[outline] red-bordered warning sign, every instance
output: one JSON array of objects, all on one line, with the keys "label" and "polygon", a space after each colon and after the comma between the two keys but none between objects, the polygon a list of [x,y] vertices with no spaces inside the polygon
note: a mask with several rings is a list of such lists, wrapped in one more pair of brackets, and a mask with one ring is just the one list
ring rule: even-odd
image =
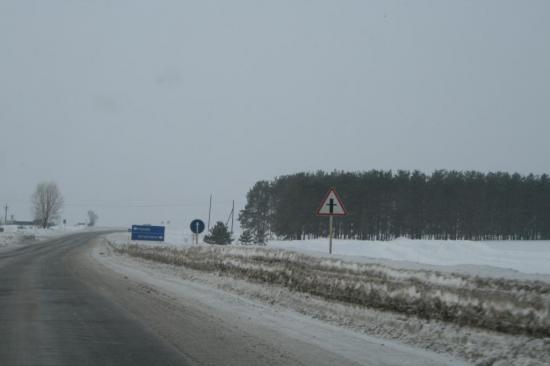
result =
[{"label": "red-bordered warning sign", "polygon": [[321,203],[320,207],[317,211],[317,215],[322,216],[346,216],[347,212],[339,196],[334,188],[331,188]]}]

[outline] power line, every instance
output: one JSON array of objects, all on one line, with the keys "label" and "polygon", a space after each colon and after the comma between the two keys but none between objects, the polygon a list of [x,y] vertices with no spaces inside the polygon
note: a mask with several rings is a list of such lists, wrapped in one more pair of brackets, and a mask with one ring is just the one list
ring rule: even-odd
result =
[{"label": "power line", "polygon": [[87,207],[91,206],[98,207],[123,208],[149,208],[170,207],[186,207],[201,206],[201,204],[112,204],[106,203],[108,204],[98,203],[66,203],[65,206],[72,207]]},{"label": "power line", "polygon": [[[180,202],[174,203],[161,203],[145,202],[143,203],[137,202],[66,202],[64,204],[65,207],[81,207],[88,208],[92,207],[117,209],[132,208],[193,208],[202,206],[202,203],[184,203]],[[235,204],[239,204],[244,205],[244,202],[236,201],[232,200],[232,201],[227,200],[219,202],[221,204],[232,204],[231,214],[228,218],[229,221],[234,216]],[[208,221],[210,224],[212,209],[212,196],[211,194],[209,208]],[[15,201],[16,207],[25,204],[30,204],[30,201]],[[4,208],[6,211],[5,215],[7,218],[7,203]]]},{"label": "power line", "polygon": [[[86,207],[90,206],[101,207],[124,208],[146,208],[169,207],[198,207],[203,205],[200,203],[96,203],[91,202],[87,203],[65,203],[65,206],[72,207]],[[233,201],[225,201],[224,203],[228,203]]]},{"label": "power line", "polygon": [[211,217],[212,203],[212,198],[213,194],[211,194],[210,197],[209,209],[208,218],[208,224],[207,229],[209,232],[210,228]]},{"label": "power line", "polygon": [[235,205],[235,201],[233,200],[232,204],[232,208],[227,220],[226,226],[228,226],[230,221],[231,221],[231,234],[233,234],[234,218]]}]

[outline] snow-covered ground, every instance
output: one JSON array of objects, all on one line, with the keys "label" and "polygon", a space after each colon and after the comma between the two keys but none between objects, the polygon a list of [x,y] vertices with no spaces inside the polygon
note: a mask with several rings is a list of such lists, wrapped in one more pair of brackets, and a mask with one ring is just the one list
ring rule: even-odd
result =
[{"label": "snow-covered ground", "polygon": [[[550,241],[484,241],[478,242],[472,241],[414,240],[402,238],[391,241],[374,241],[334,240],[333,245],[333,255],[355,261],[368,261],[373,258],[441,266],[456,266],[469,265],[494,267],[513,270],[530,274],[550,274]],[[268,247],[305,252],[312,254],[323,255],[328,252],[328,239],[318,239],[317,240],[295,241],[271,241]]]},{"label": "snow-covered ground", "polygon": [[[101,243],[92,250],[91,256],[102,264],[147,288],[165,301],[174,301],[169,310],[174,311],[179,307],[184,308],[186,317],[194,313],[195,308],[200,309],[200,320],[206,326],[205,320],[213,315],[218,319],[220,334],[227,336],[227,331],[223,328],[228,326],[239,334],[233,338],[247,337],[255,349],[263,344],[276,349],[290,345],[299,345],[307,348],[296,351],[303,356],[308,354],[308,347],[314,348],[308,360],[304,359],[299,364],[327,364],[338,365],[338,358],[318,360],[319,355],[333,354],[354,365],[469,365],[469,363],[445,354],[409,346],[403,343],[374,337],[309,316],[293,309],[286,303],[279,306],[273,306],[277,297],[281,296],[290,303],[303,305],[307,302],[311,305],[311,299],[302,298],[294,302],[287,292],[282,288],[274,292],[268,291],[268,287],[210,273],[144,261],[114,253],[106,243]],[[256,364],[269,364],[269,354],[265,354]],[[277,357],[288,357],[288,364],[294,364],[293,354],[277,355]]]},{"label": "snow-covered ground", "polygon": [[[426,270],[428,265],[422,265],[420,269],[394,268],[406,262],[393,261],[391,267],[383,263],[384,259],[369,259],[357,255],[361,262],[336,258],[328,259],[326,254],[312,250],[307,254],[291,250],[252,246],[238,246],[192,245],[188,243],[173,243],[172,247],[156,243],[139,242],[134,245],[127,245],[128,235],[114,234],[107,237],[113,251],[104,248],[103,253],[110,253],[116,262],[122,261],[131,267],[146,270],[153,278],[159,273],[168,273],[220,289],[282,309],[289,309],[361,333],[455,356],[475,364],[492,365],[545,365],[550,353],[550,341],[548,337],[550,285],[542,282],[499,278],[495,279],[449,273],[445,271]],[[348,254],[345,258],[352,259],[356,257]]]},{"label": "snow-covered ground", "polygon": [[[275,288],[212,273],[165,265],[115,253],[106,241],[100,241],[91,251],[91,257],[108,268],[123,275],[128,281],[123,292],[136,281],[140,287],[171,304],[163,309],[163,313],[172,319],[178,319],[174,314],[182,308],[186,318],[195,313],[196,309],[200,309],[199,320],[203,329],[208,329],[208,318],[217,318],[217,330],[221,336],[234,339],[251,339],[239,352],[244,354],[262,352],[254,364],[280,364],[269,359],[274,350],[278,351],[276,357],[286,359],[285,364],[326,365],[352,364],[397,365],[468,365],[470,364],[445,353],[439,355],[440,345],[427,350],[405,344],[397,340],[390,340],[368,335],[360,329],[365,321],[381,330],[384,323],[395,325],[395,316],[361,310],[362,315],[354,327],[341,327],[339,319],[351,325],[349,317],[355,317],[359,311],[350,307],[329,304],[282,288]],[[431,334],[431,343],[442,338],[434,333],[435,326],[427,325],[421,332],[426,335]],[[402,320],[395,334],[409,326]],[[331,322],[327,319],[334,316],[335,321]],[[224,364],[223,360],[211,364]],[[201,332],[197,339],[205,336]],[[295,353],[300,355],[298,363]],[[227,327],[233,332],[228,334]],[[176,341],[178,336],[171,336]],[[189,351],[192,355],[195,349]]]},{"label": "snow-covered ground", "polygon": [[550,354],[550,341],[548,337],[550,280],[550,241],[496,241],[488,242],[421,240],[399,239],[387,242],[369,241],[334,240],[333,255],[328,255],[328,239],[297,241],[270,241],[267,246],[244,246],[236,244],[228,246],[193,245],[189,231],[172,229],[166,231],[166,242],[130,242],[129,233],[109,234],[108,240],[119,254],[125,254],[134,259],[128,262],[154,269],[170,268],[180,274],[189,271],[193,273],[191,277],[244,296],[291,309],[318,319],[323,319],[341,326],[348,326],[367,334],[453,355],[474,363],[502,365],[544,365]]},{"label": "snow-covered ground", "polygon": [[86,228],[82,226],[74,227],[76,226],[56,226],[46,229],[29,226],[19,227],[15,225],[4,225],[4,232],[0,232],[0,250],[6,250],[19,244],[24,244],[37,242],[57,237],[74,232],[86,230]]},{"label": "snow-covered ground", "polygon": [[[347,261],[366,263],[378,262],[393,267],[416,269],[422,268],[503,277],[550,280],[550,241],[484,241],[480,242],[468,241],[415,240],[402,238],[392,241],[333,240],[333,257]],[[292,241],[273,240],[268,243],[267,248],[290,250],[316,256],[328,256],[328,239],[314,239],[316,240]],[[192,245],[192,235],[188,230],[180,229],[167,229],[164,243],[148,242],[138,242],[143,245],[168,245],[180,247],[187,247]],[[109,238],[118,243],[129,243],[129,233],[116,233]],[[537,274],[543,276],[524,276],[523,274]]]}]

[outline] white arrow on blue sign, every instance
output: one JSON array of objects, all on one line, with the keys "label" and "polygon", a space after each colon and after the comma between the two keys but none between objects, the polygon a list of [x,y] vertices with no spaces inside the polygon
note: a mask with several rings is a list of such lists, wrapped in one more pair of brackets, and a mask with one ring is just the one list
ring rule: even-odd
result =
[{"label": "white arrow on blue sign", "polygon": [[191,231],[195,234],[199,234],[203,232],[205,228],[205,225],[203,221],[199,219],[196,219],[191,222],[190,227]]}]

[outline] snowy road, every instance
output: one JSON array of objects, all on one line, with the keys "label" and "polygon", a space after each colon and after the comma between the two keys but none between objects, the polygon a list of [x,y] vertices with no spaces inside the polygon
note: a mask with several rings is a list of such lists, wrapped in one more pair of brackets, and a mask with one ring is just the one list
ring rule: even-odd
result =
[{"label": "snowy road", "polygon": [[109,260],[106,247],[93,243],[99,233],[84,233],[72,235],[0,254],[0,365],[7,365],[436,365],[461,363],[439,355],[369,338],[352,332],[340,331],[334,327],[316,320],[270,310],[225,294],[219,290],[196,287],[166,276],[156,276],[138,268],[126,268]]},{"label": "snowy road", "polygon": [[110,300],[100,295],[86,282],[85,273],[76,268],[76,259],[81,247],[97,234],[78,234],[4,253],[0,257],[0,346],[0,365],[156,365],[186,364],[178,353],[151,333]]}]

